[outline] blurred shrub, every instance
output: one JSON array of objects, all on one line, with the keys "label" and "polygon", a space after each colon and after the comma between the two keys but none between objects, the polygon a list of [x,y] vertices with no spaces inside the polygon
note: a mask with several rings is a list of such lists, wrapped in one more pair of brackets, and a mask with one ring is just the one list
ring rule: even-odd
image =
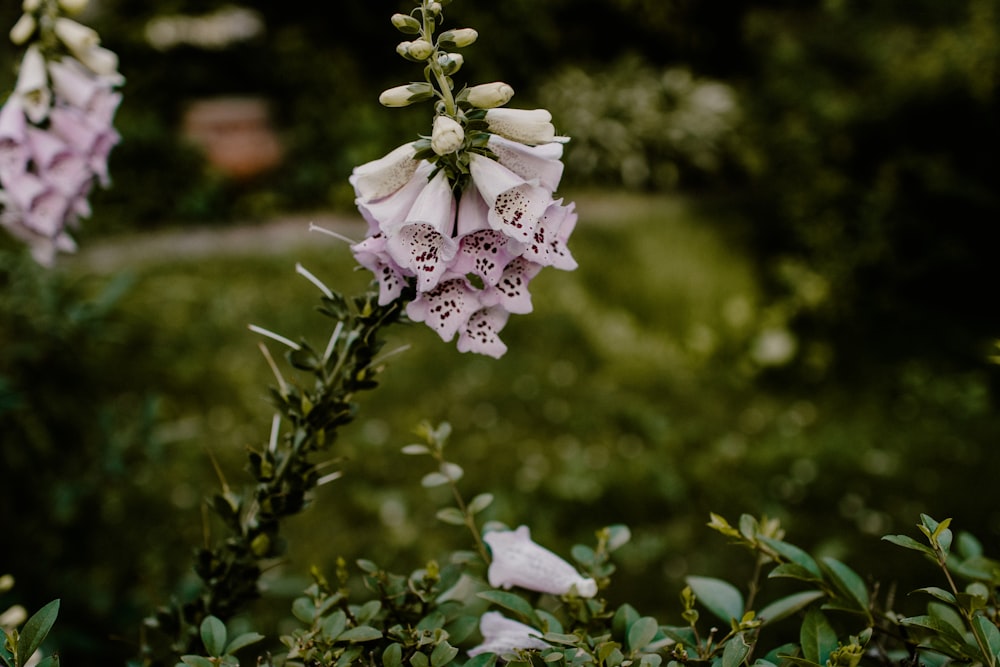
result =
[{"label": "blurred shrub", "polygon": [[826,298],[811,309],[799,309],[793,318],[800,333],[831,346],[837,370],[859,372],[879,360],[932,357],[975,366],[985,354],[984,342],[1000,331],[1000,311],[985,305],[982,289],[1000,280],[994,253],[1000,238],[1000,192],[990,159],[1000,148],[997,74],[1000,70],[1000,1],[964,0],[960,2],[878,3],[823,2],[807,7],[760,9],[750,12],[744,28],[751,72],[740,87],[747,120],[741,131],[744,163],[748,165],[756,247],[764,272],[772,277],[773,293],[793,293],[796,288],[774,270],[790,258],[825,283]]},{"label": "blurred shrub", "polygon": [[673,67],[659,71],[645,64],[636,56],[630,56],[592,75],[578,66],[563,70],[542,87],[539,94],[541,105],[551,111],[560,129],[572,138],[566,157],[568,181],[577,184],[623,185],[627,188],[671,189],[681,184],[691,186],[722,171],[726,159],[732,155],[731,140],[740,119],[734,92],[724,83],[694,77],[688,69]]}]

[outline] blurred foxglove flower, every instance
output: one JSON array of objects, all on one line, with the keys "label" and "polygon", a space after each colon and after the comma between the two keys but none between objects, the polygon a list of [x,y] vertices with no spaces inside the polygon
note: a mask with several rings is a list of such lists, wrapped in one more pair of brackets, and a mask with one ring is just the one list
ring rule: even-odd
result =
[{"label": "blurred foxglove flower", "polygon": [[562,141],[562,137],[556,137],[550,113],[544,109],[527,110],[515,109],[491,109],[486,112],[486,120],[492,133],[523,144],[534,145]]},{"label": "blurred foxglove flower", "polygon": [[512,531],[495,531],[487,533],[483,539],[489,546],[492,553],[492,561],[488,569],[487,576],[489,584],[496,588],[510,589],[514,586],[537,592],[559,595],[574,594],[587,599],[597,594],[597,585],[594,579],[582,577],[573,566],[550,551],[533,542],[527,525]]},{"label": "blurred foxglove flower", "polygon": [[521,649],[543,649],[551,647],[540,639],[541,633],[533,627],[507,618],[499,612],[491,611],[483,614],[480,620],[480,631],[483,637],[483,643],[469,650],[467,654],[471,657],[485,653],[491,653],[499,655],[509,654]]}]

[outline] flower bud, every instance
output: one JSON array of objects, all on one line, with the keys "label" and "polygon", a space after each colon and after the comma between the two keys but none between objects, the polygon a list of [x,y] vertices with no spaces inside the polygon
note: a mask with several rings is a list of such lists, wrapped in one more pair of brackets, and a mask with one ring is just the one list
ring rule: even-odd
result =
[{"label": "flower bud", "polygon": [[430,57],[434,51],[434,46],[429,42],[422,39],[418,39],[409,43],[408,50],[409,56],[418,61],[423,61]]},{"label": "flower bud", "polygon": [[410,15],[400,13],[396,13],[391,18],[392,24],[401,32],[408,34],[417,34],[420,32],[421,26],[419,21]]},{"label": "flower bud", "polygon": [[455,53],[443,53],[438,56],[438,63],[443,72],[446,76],[451,76],[457,72],[462,66],[464,63],[464,58],[461,54]]},{"label": "flower bud", "polygon": [[88,3],[88,0],[59,0],[58,4],[62,10],[69,14],[74,15],[81,13],[86,7]]},{"label": "flower bud", "polygon": [[27,50],[23,58],[15,87],[15,93],[21,97],[25,114],[31,122],[38,124],[47,117],[51,101],[51,92],[48,85],[48,77],[45,59],[37,45],[33,44]]},{"label": "flower bud", "polygon": [[410,84],[399,86],[385,90],[380,94],[379,99],[380,103],[388,107],[404,107],[416,102],[422,101],[433,97],[434,91],[433,87],[428,83],[424,82],[415,82]]},{"label": "flower bud", "polygon": [[529,145],[537,145],[557,141],[550,113],[543,109],[528,110],[516,109],[492,109],[486,112],[486,119],[490,132],[514,141]]},{"label": "flower bud", "polygon": [[448,116],[440,115],[434,119],[431,143],[432,150],[438,155],[442,156],[455,152],[463,145],[465,137],[464,130],[459,122]]},{"label": "flower bud", "polygon": [[435,1],[429,3],[428,8],[432,15],[436,16],[441,13],[442,9],[442,3]]},{"label": "flower bud", "polygon": [[485,109],[489,109],[502,106],[510,100],[514,93],[513,88],[507,84],[502,82],[492,82],[494,83],[482,84],[473,87],[467,90],[466,99],[474,107]]},{"label": "flower bud", "polygon": [[11,29],[9,35],[11,41],[16,45],[22,45],[29,39],[34,32],[37,26],[37,22],[31,14],[24,13]]},{"label": "flower bud", "polygon": [[474,29],[470,28],[464,28],[445,31],[439,36],[438,41],[439,45],[449,48],[461,48],[473,44],[476,40],[478,36],[478,32]]},{"label": "flower bud", "polygon": [[100,41],[98,34],[92,29],[70,19],[60,17],[55,20],[54,29],[57,36],[75,55],[84,52],[98,45]]},{"label": "flower bud", "polygon": [[23,0],[22,6],[22,10],[27,13],[28,12],[33,12],[37,10],[41,7],[42,0]]}]

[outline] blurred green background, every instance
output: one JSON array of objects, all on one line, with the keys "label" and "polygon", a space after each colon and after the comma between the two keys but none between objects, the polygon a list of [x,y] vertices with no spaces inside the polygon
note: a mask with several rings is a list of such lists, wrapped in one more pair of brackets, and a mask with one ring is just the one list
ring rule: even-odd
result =
[{"label": "blurred green background", "polygon": [[[479,29],[459,79],[477,83],[503,78],[518,90],[512,107],[549,107],[568,144],[563,194],[579,203],[580,223],[570,245],[581,266],[575,273],[545,272],[533,283],[536,313],[512,318],[503,335],[511,350],[501,362],[459,354],[422,326],[399,327],[388,347],[405,346],[339,446],[345,478],[320,489],[315,506],[289,528],[290,558],[270,572],[263,610],[277,623],[313,563],[329,571],[335,558],[364,556],[403,570],[464,543],[464,535],[432,519],[446,498],[419,488],[420,470],[398,453],[419,420],[452,422],[451,456],[466,467],[465,490],[498,495],[490,519],[530,524],[537,539],[563,552],[607,523],[627,523],[634,529],[613,596],[678,623],[676,596],[686,573],[738,578],[748,564],[704,526],[710,512],[779,515],[796,543],[834,555],[904,591],[911,574],[879,535],[907,531],[921,512],[950,517],[994,546],[1000,537],[1000,512],[993,489],[998,461],[997,370],[989,361],[1000,326],[995,296],[1000,198],[997,85],[1000,68],[1000,0],[823,2],[652,0],[457,0],[446,8],[447,26]],[[380,90],[420,75],[416,66],[398,59],[389,15],[411,5],[394,1],[308,3],[100,0],[85,17],[120,55],[127,84],[117,126],[124,140],[112,155],[113,188],[94,197],[95,214],[78,233],[83,252],[46,273],[33,266],[4,238],[0,283],[0,570],[18,578],[10,597],[34,609],[58,595],[64,603],[55,637],[68,663],[131,656],[141,616],[169,596],[190,594],[189,554],[204,538],[201,498],[218,484],[210,460],[216,458],[231,485],[241,481],[244,449],[268,438],[267,386],[273,382],[248,322],[324,346],[326,319],[312,312],[318,295],[292,268],[298,260],[335,289],[354,294],[367,286],[342,243],[304,230],[315,217],[358,239],[365,231],[351,210],[350,169],[427,130],[426,109],[385,110],[375,101]],[[263,100],[283,152],[280,164],[240,178],[228,175],[182,134],[190,105],[221,96]],[[0,50],[0,86],[9,91],[16,52]],[[3,3],[0,25],[13,25],[20,3]]]}]

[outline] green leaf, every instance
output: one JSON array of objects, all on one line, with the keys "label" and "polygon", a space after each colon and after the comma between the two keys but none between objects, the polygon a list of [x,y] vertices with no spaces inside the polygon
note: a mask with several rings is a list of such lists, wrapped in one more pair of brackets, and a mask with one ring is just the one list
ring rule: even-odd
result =
[{"label": "green leaf", "polygon": [[616,524],[607,527],[608,535],[607,548],[608,552],[612,552],[623,546],[630,541],[631,537],[630,529],[625,524]]},{"label": "green leaf", "polygon": [[658,623],[654,618],[648,617],[642,617],[631,624],[628,629],[627,640],[627,646],[630,650],[635,651],[642,649],[650,643],[658,632]]},{"label": "green leaf", "polygon": [[737,667],[744,662],[751,650],[751,646],[746,641],[742,633],[738,633],[727,642],[722,654],[722,667]]},{"label": "green leaf", "polygon": [[382,632],[372,626],[362,625],[347,630],[338,636],[338,641],[349,641],[353,643],[371,641],[382,638]]},{"label": "green leaf", "polygon": [[544,610],[535,610],[537,618],[541,621],[541,626],[548,632],[561,633],[564,631],[561,621],[552,614]]},{"label": "green leaf", "polygon": [[405,446],[401,450],[403,454],[410,455],[422,455],[430,453],[430,449],[425,445],[421,444],[410,444]]},{"label": "green leaf", "polygon": [[959,644],[964,644],[964,639],[961,634],[948,622],[939,618],[928,615],[922,615],[900,619],[902,625],[921,627],[935,632],[943,637]]},{"label": "green leaf", "polygon": [[409,662],[412,667],[429,667],[429,661],[428,657],[424,653],[416,652],[410,657]]},{"label": "green leaf", "polygon": [[185,655],[180,658],[183,663],[192,667],[215,667],[211,661],[204,657],[195,655]]},{"label": "green leaf", "polygon": [[334,641],[339,637],[346,627],[347,623],[347,618],[344,611],[339,610],[323,619],[321,626],[321,630],[323,638],[328,641]]},{"label": "green leaf", "polygon": [[539,625],[538,620],[531,605],[521,597],[515,594],[501,591],[490,590],[477,593],[478,597],[487,600],[496,605],[514,612],[533,625],[537,627]]},{"label": "green leaf", "polygon": [[659,667],[662,663],[662,657],[657,654],[643,654],[640,660],[640,667]]},{"label": "green leaf", "polygon": [[959,555],[963,558],[970,558],[974,556],[983,556],[983,550],[982,545],[976,537],[967,532],[963,531],[958,534],[956,547]]},{"label": "green leaf", "polygon": [[822,561],[837,588],[845,595],[855,602],[862,611],[868,614],[869,598],[867,588],[862,578],[852,569],[836,559],[826,556]]},{"label": "green leaf", "polygon": [[452,507],[441,508],[436,514],[436,517],[443,522],[448,524],[462,526],[460,525],[465,525],[465,516],[458,508]]},{"label": "green leaf", "polygon": [[494,667],[498,659],[498,656],[492,653],[486,653],[484,654],[480,654],[474,657],[465,663],[464,667]]},{"label": "green leaf", "polygon": [[424,476],[421,481],[421,485],[426,488],[431,488],[443,485],[449,483],[449,478],[440,472],[431,472]]},{"label": "green leaf", "polygon": [[202,622],[200,626],[200,636],[209,655],[213,657],[218,657],[222,655],[226,646],[227,634],[224,623],[216,617],[212,616],[207,616]]},{"label": "green leaf", "polygon": [[766,606],[757,613],[757,618],[761,619],[764,624],[774,623],[787,617],[803,609],[816,600],[823,598],[825,594],[821,591],[803,591],[779,599]]},{"label": "green leaf", "polygon": [[957,602],[955,596],[950,592],[938,587],[923,587],[925,588],[914,589],[914,593],[920,592],[925,593],[939,600],[948,604],[955,605]]},{"label": "green leaf", "polygon": [[816,583],[822,579],[804,567],[795,563],[783,563],[773,568],[768,574],[768,578],[790,578],[805,581],[811,583]]},{"label": "green leaf", "polygon": [[726,623],[729,624],[731,620],[742,618],[744,602],[741,593],[731,584],[725,581],[713,578],[696,576],[688,576],[685,581],[691,588],[702,605]]},{"label": "green leaf", "polygon": [[451,621],[446,627],[448,634],[450,640],[456,643],[463,643],[478,628],[479,622],[479,617],[466,615],[460,616]]},{"label": "green leaf", "polygon": [[981,615],[977,615],[972,620],[972,628],[976,635],[987,648],[990,654],[982,656],[983,662],[988,665],[995,664],[997,658],[1000,653],[1000,630],[987,618]]},{"label": "green leaf", "polygon": [[295,617],[304,623],[311,625],[315,618],[316,614],[316,609],[312,599],[305,597],[299,597],[294,600],[292,606],[292,612]]},{"label": "green leaf", "polygon": [[245,647],[251,645],[264,639],[264,635],[254,632],[249,632],[240,635],[231,640],[226,646],[224,650],[224,654],[232,654]]},{"label": "green leaf", "polygon": [[363,625],[366,624],[376,616],[381,609],[381,602],[378,600],[371,600],[362,605],[355,613],[355,618],[356,622]]},{"label": "green leaf", "polygon": [[458,648],[450,645],[447,641],[443,641],[436,645],[431,654],[430,659],[431,667],[443,667],[451,662],[459,652]]},{"label": "green leaf", "polygon": [[819,579],[822,574],[819,566],[813,557],[800,548],[792,544],[773,538],[762,536],[758,538],[760,542],[764,544],[789,562],[800,566]]},{"label": "green leaf", "polygon": [[45,605],[28,619],[20,633],[15,659],[18,665],[24,665],[41,645],[50,631],[58,616],[60,601],[56,599]]},{"label": "green leaf", "polygon": [[638,612],[630,605],[626,603],[619,607],[612,619],[612,630],[613,636],[623,641],[625,640],[628,629],[634,622],[640,618]]},{"label": "green leaf", "polygon": [[542,639],[547,642],[554,644],[560,644],[572,646],[576,646],[579,643],[580,639],[577,635],[552,632],[549,632],[542,635]]},{"label": "green leaf", "polygon": [[382,661],[383,667],[401,667],[402,663],[402,646],[398,643],[393,643],[385,649],[382,655]]},{"label": "green leaf", "polygon": [[363,652],[362,647],[353,647],[343,652],[334,664],[334,667],[350,667],[354,662]]},{"label": "green leaf", "polygon": [[468,510],[470,514],[474,515],[484,510],[491,505],[494,499],[493,495],[489,493],[483,493],[474,497],[468,504]]},{"label": "green leaf", "polygon": [[906,535],[885,535],[881,539],[905,548],[921,552],[936,560],[936,554],[931,548]]},{"label": "green leaf", "polygon": [[831,652],[836,649],[838,644],[836,633],[820,610],[814,608],[807,612],[800,631],[800,642],[805,660],[815,663],[825,664]]}]

